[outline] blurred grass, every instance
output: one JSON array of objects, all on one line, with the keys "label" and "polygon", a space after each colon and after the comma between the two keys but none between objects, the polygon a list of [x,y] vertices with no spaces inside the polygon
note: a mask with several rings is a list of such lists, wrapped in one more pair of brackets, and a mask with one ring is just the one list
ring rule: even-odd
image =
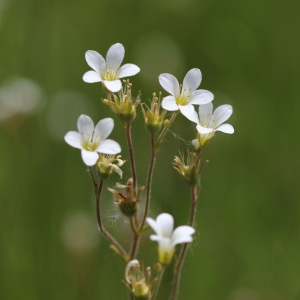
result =
[{"label": "blurred grass", "polygon": [[[75,129],[77,116],[82,112],[90,114],[94,120],[113,115],[100,101],[104,95],[99,86],[84,83],[81,78],[88,67],[84,59],[85,50],[92,49],[104,54],[110,45],[116,42],[122,42],[126,48],[125,62],[135,63],[141,67],[141,73],[132,79],[134,93],[141,89],[143,101],[147,101],[153,92],[161,90],[156,77],[162,72],[171,72],[180,80],[191,67],[199,67],[203,75],[202,87],[215,93],[214,105],[232,104],[235,112],[230,120],[236,131],[232,137],[219,133],[205,151],[205,158],[210,160],[203,173],[201,197],[198,205],[196,238],[190,249],[184,269],[179,299],[195,297],[210,300],[300,300],[300,281],[299,166],[299,112],[298,89],[300,77],[299,70],[299,17],[300,1],[192,1],[138,1],[131,0],[97,1],[2,1],[0,7],[0,86],[4,86],[6,81],[15,77],[29,78],[40,85],[47,97],[43,110],[31,115],[20,115],[0,120],[0,215],[0,299],[126,299],[126,291],[120,282],[123,277],[123,264],[108,248],[108,243],[100,237],[98,244],[86,252],[75,251],[64,243],[63,232],[69,217],[81,211],[94,222],[92,189],[88,175],[77,151],[63,143],[63,132]],[[189,192],[171,168],[172,157],[185,147],[184,142],[170,133],[159,154],[154,180],[152,217],[163,211],[173,213],[177,225],[185,223],[188,216]],[[139,114],[134,133],[140,183],[144,184],[148,158],[147,138]],[[124,221],[108,200],[105,205],[107,227],[121,237],[120,229]],[[194,137],[194,127],[179,116],[171,131],[188,141]],[[144,266],[154,261],[154,245],[144,238]],[[116,119],[116,127],[112,137],[125,145],[122,128]],[[160,298],[167,299],[171,273],[167,272]],[[113,185],[118,178],[114,177],[109,184]],[[131,238],[126,236],[124,244]]]}]

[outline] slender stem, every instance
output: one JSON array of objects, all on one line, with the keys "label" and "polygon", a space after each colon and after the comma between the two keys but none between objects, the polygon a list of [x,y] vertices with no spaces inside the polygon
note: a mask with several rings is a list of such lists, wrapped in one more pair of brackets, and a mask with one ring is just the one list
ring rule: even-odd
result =
[{"label": "slender stem", "polygon": [[141,235],[150,206],[151,190],[152,177],[153,173],[155,158],[156,154],[155,143],[155,138],[154,134],[151,134],[151,154],[150,161],[147,178],[146,199],[145,207],[144,212],[142,219],[142,221],[139,227],[139,229],[135,228],[132,225],[132,228],[135,234],[132,247],[131,250],[131,256],[130,254],[131,259],[133,259],[137,253],[140,241]]},{"label": "slender stem", "polygon": [[136,255],[138,248],[140,240],[140,235],[138,230],[136,226],[135,219],[137,216],[135,215],[130,218],[130,222],[133,233],[134,234],[133,241],[130,253],[130,260],[134,259]]},{"label": "slender stem", "polygon": [[98,185],[96,181],[95,176],[93,170],[93,168],[91,167],[89,167],[89,173],[91,177],[93,183],[95,195],[97,195]]},{"label": "slender stem", "polygon": [[[176,300],[178,295],[180,281],[181,275],[181,271],[185,257],[188,247],[188,243],[185,243],[182,247],[175,266],[174,271],[174,276],[172,290],[170,298],[170,300]],[[196,213],[197,193],[197,185],[196,185],[191,188],[191,209],[190,216],[188,224],[189,226],[194,227],[195,217]]]},{"label": "slender stem", "polygon": [[104,237],[111,242],[118,251],[125,261],[128,261],[128,256],[126,252],[123,248],[109,232],[107,232],[102,222],[101,216],[101,212],[100,199],[104,181],[103,179],[100,179],[99,186],[98,184],[98,189],[96,195],[96,214],[97,218],[98,228]]},{"label": "slender stem", "polygon": [[136,299],[134,295],[130,292],[130,298],[131,300],[135,300]]},{"label": "slender stem", "polygon": [[156,150],[157,150],[162,141],[168,130],[173,122],[174,122],[175,118],[179,112],[180,111],[175,111],[172,115],[170,119],[168,124],[166,125],[160,134],[156,142],[155,146]]},{"label": "slender stem", "polygon": [[126,131],[126,137],[127,143],[130,159],[131,167],[133,182],[133,186],[134,196],[138,195],[137,194],[137,183],[136,170],[134,157],[132,140],[131,133],[131,122],[127,122],[125,127]]},{"label": "slender stem", "polygon": [[[139,228],[139,233],[141,233],[144,227],[146,218],[148,214],[150,206],[151,198],[152,181],[153,173],[155,162],[156,155],[158,148],[161,143],[163,138],[173,122],[178,112],[174,112],[167,126],[166,125],[157,140],[156,142],[155,139],[155,135],[151,133],[151,153],[149,166],[148,171],[147,180],[146,195],[146,199],[145,208],[140,227]],[[138,250],[139,242],[141,235],[141,234],[135,236],[136,240],[133,241],[133,245],[131,253],[132,253],[131,258],[132,259],[137,251]]]},{"label": "slender stem", "polygon": [[162,265],[162,269],[161,269],[159,274],[158,275],[157,282],[156,282],[152,296],[151,295],[150,300],[155,300],[156,297],[161,283],[165,268],[165,265]]},{"label": "slender stem", "polygon": [[111,97],[112,93],[111,92],[107,92],[107,97],[109,101],[111,101]]},{"label": "slender stem", "polygon": [[152,179],[155,161],[157,151],[155,147],[155,138],[154,134],[151,134],[151,154],[148,172],[147,179],[146,198],[145,208],[144,213],[141,224],[140,229],[141,232],[143,228],[145,223],[146,217],[147,217],[150,205],[151,195]]}]

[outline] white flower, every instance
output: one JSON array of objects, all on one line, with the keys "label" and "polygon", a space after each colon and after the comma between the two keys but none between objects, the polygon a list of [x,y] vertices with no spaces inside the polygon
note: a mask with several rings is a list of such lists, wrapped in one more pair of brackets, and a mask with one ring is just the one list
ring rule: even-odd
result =
[{"label": "white flower", "polygon": [[116,142],[107,138],[112,131],[114,124],[113,119],[109,118],[105,118],[99,121],[95,127],[93,121],[89,116],[85,115],[80,115],[77,122],[78,132],[71,131],[66,134],[64,138],[67,143],[71,146],[75,148],[81,149],[81,155],[84,162],[87,166],[91,166],[95,165],[99,157],[99,153],[110,154],[116,154],[121,152],[120,145]]},{"label": "white flower", "polygon": [[216,131],[220,131],[229,134],[233,134],[234,130],[233,126],[229,124],[222,124],[227,120],[228,120],[232,113],[233,109],[231,105],[222,105],[216,108],[213,113],[213,106],[211,102],[207,104],[199,106],[199,118],[197,122],[198,124],[196,127],[199,133],[198,139],[192,141],[193,145],[197,150],[201,144],[202,148],[208,141],[212,139]]},{"label": "white flower", "polygon": [[172,111],[176,111],[179,109],[182,114],[190,120],[195,122],[197,119],[197,115],[193,106],[194,105],[206,104],[212,101],[214,97],[212,93],[206,90],[196,90],[200,84],[202,79],[202,75],[200,69],[194,68],[189,70],[184,78],[182,88],[179,84],[177,79],[173,75],[166,73],[161,74],[159,77],[159,81],[161,85],[165,90],[171,94],[171,95],[164,98],[162,102],[162,106],[165,110]]},{"label": "white flower", "polygon": [[126,64],[120,67],[124,57],[125,50],[122,44],[116,43],[110,47],[108,51],[106,56],[106,60],[97,52],[92,50],[88,50],[85,55],[86,60],[88,64],[93,70],[86,72],[83,76],[83,80],[88,83],[102,82],[108,90],[114,93],[120,91],[122,84],[119,78],[122,78],[132,76],[136,74],[140,71],[139,67],[133,64]]},{"label": "white flower", "polygon": [[193,240],[191,236],[196,230],[190,226],[185,225],[177,227],[173,232],[174,220],[171,214],[166,213],[162,213],[155,220],[151,218],[146,218],[147,222],[152,228],[155,231],[156,235],[151,235],[150,239],[158,242],[158,248],[159,262],[163,264],[168,264],[171,260],[175,251],[175,247],[177,244],[190,242]]}]

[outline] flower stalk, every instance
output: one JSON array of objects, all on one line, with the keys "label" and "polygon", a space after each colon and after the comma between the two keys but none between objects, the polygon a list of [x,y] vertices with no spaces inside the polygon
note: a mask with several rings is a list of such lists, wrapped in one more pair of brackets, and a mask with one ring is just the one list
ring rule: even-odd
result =
[{"label": "flower stalk", "polygon": [[[175,267],[173,273],[174,273],[172,289],[171,293],[170,300],[176,300],[178,295],[181,276],[181,272],[185,258],[187,251],[188,247],[188,243],[184,243],[182,247],[180,253],[176,262]],[[191,207],[190,216],[188,224],[193,228],[194,228],[195,219],[196,213],[196,206],[198,195],[197,185],[191,187]]]},{"label": "flower stalk", "polygon": [[129,259],[129,256],[123,248],[111,234],[106,230],[102,221],[101,214],[101,209],[100,200],[101,194],[103,187],[104,180],[101,178],[99,182],[97,192],[95,196],[96,196],[96,215],[97,219],[98,227],[99,230],[106,239],[112,243],[112,247],[110,247],[118,253],[124,260],[126,263]]}]

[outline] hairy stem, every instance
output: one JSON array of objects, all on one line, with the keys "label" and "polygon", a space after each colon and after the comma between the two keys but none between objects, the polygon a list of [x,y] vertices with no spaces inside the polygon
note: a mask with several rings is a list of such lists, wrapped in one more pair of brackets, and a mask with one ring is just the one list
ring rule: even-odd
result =
[{"label": "hairy stem", "polygon": [[155,144],[155,149],[157,150],[161,143],[168,130],[173,122],[174,122],[175,118],[179,112],[180,111],[174,111],[170,119],[168,124],[164,127],[157,140]]},{"label": "hairy stem", "polygon": [[[181,275],[181,271],[185,257],[188,247],[188,243],[184,243],[182,247],[179,255],[174,269],[174,273],[173,284],[171,293],[170,300],[176,300],[178,295],[179,288]],[[197,185],[196,185],[191,188],[191,209],[190,216],[188,224],[189,226],[194,227],[195,217],[196,213],[197,193]]]},{"label": "hairy stem", "polygon": [[103,224],[101,217],[101,212],[100,199],[104,181],[103,179],[100,179],[96,195],[96,212],[98,227],[99,230],[106,239],[111,242],[114,247],[118,250],[119,254],[123,257],[126,262],[128,261],[128,255],[124,249],[109,232],[107,232]]},{"label": "hairy stem", "polygon": [[151,134],[151,153],[150,162],[148,170],[147,180],[146,195],[146,200],[144,212],[141,223],[139,227],[138,232],[134,232],[135,234],[132,247],[131,250],[131,258],[132,260],[135,256],[138,250],[140,240],[142,231],[145,224],[146,217],[147,217],[150,205],[151,193],[152,178],[153,172],[156,153],[155,144],[155,138],[154,134]]},{"label": "hairy stem", "polygon": [[136,256],[136,255],[138,248],[140,240],[140,235],[137,227],[136,226],[136,221],[137,215],[135,215],[130,218],[130,222],[133,233],[134,234],[133,239],[132,245],[130,253],[130,260],[134,259]]},{"label": "hairy stem", "polygon": [[137,194],[137,179],[136,172],[135,161],[134,157],[132,140],[131,131],[131,122],[127,122],[125,127],[126,133],[126,137],[127,143],[130,159],[131,167],[133,182],[133,186],[134,196],[138,195]]},{"label": "hairy stem", "polygon": [[93,169],[92,167],[89,167],[89,173],[91,177],[94,189],[95,196],[96,195],[97,195],[98,188],[98,184],[97,184]]},{"label": "hairy stem", "polygon": [[156,297],[161,283],[163,275],[165,269],[165,265],[162,265],[162,269],[160,271],[158,275],[157,282],[155,284],[154,290],[150,298],[150,300],[155,300]]},{"label": "hairy stem", "polygon": [[140,229],[140,231],[142,231],[145,223],[146,217],[147,217],[150,205],[151,195],[152,179],[155,161],[157,149],[156,151],[155,146],[155,138],[154,134],[151,134],[151,154],[149,166],[148,171],[147,179],[146,198],[145,208],[141,224]]}]

